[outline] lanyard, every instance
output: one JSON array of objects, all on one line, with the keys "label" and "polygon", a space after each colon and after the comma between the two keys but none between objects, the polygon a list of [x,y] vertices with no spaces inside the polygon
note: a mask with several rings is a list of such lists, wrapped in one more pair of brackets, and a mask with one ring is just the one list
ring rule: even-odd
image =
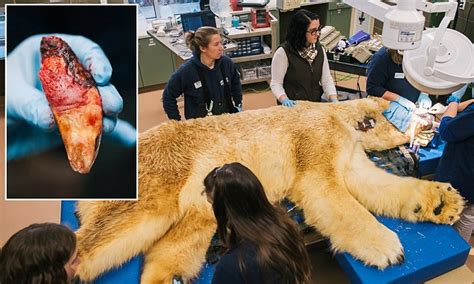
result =
[{"label": "lanyard", "polygon": [[208,107],[206,102],[205,104],[206,109],[207,113],[207,116],[211,116],[213,115],[212,111],[213,107],[213,102],[214,104],[213,100],[210,100],[209,107]]},{"label": "lanyard", "polygon": [[[212,112],[214,104],[213,100],[211,98],[209,90],[203,73],[202,70],[199,70],[197,65],[193,64],[195,68],[201,82],[205,104],[206,112],[207,110],[207,115],[209,116],[213,114]],[[224,84],[224,99],[227,103],[231,102],[231,93],[230,84],[227,82],[223,66],[223,62],[219,66]],[[229,107],[231,106],[230,104]]]}]

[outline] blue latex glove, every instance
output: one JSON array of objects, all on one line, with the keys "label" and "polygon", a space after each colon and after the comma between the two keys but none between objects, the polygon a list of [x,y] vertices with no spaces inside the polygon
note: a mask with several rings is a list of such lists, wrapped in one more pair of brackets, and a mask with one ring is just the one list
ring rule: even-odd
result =
[{"label": "blue latex glove", "polygon": [[448,104],[452,102],[455,102],[460,103],[462,98],[466,91],[468,86],[468,84],[466,84],[460,89],[452,93],[450,97],[448,98],[447,103]]},{"label": "blue latex glove", "polygon": [[402,132],[406,131],[411,121],[414,110],[408,110],[403,106],[397,102],[393,101],[390,104],[389,108],[383,112],[383,114],[396,128]]},{"label": "blue latex glove", "polygon": [[329,100],[331,103],[335,103],[339,102],[337,98],[338,97],[333,97],[329,98]]},{"label": "blue latex glove", "polygon": [[[41,39],[44,35],[36,35],[28,38],[18,45],[13,51],[8,54],[7,75],[7,105],[8,145],[7,156],[8,160],[19,158],[59,145],[61,141],[59,133],[51,133],[57,128],[52,113],[42,89],[38,74],[41,62],[41,56],[39,48]],[[123,107],[123,101],[117,90],[109,82],[112,72],[111,64],[102,50],[96,43],[82,36],[78,36],[62,34],[56,34],[68,43],[84,66],[91,72],[101,96],[104,114],[103,127],[104,134],[110,134],[114,129],[117,122],[117,117]],[[130,135],[127,131],[124,135]],[[118,133],[114,135],[122,135]]]},{"label": "blue latex glove", "polygon": [[432,104],[432,102],[428,95],[429,94],[424,93],[420,93],[419,97],[418,98],[417,103],[420,108],[428,110],[431,108]]},{"label": "blue latex glove", "polygon": [[416,107],[416,105],[411,101],[401,96],[398,96],[397,100],[396,98],[396,102],[402,106],[408,111],[414,111]]},{"label": "blue latex glove", "polygon": [[296,105],[296,101],[292,100],[288,99],[290,98],[285,98],[282,103],[282,105],[286,107],[290,107],[290,108],[295,106]]}]

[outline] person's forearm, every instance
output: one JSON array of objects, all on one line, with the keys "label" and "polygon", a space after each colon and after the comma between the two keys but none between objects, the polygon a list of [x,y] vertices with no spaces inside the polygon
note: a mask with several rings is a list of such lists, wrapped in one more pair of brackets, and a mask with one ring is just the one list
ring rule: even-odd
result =
[{"label": "person's forearm", "polygon": [[467,100],[463,102],[459,103],[457,112],[459,113],[460,112],[464,111],[464,109],[472,103],[474,102],[474,99],[471,99]]},{"label": "person's forearm", "polygon": [[458,110],[458,106],[459,104],[455,102],[451,102],[448,106],[442,118],[446,117],[447,116],[452,117],[456,117]]},{"label": "person's forearm", "polygon": [[272,59],[271,68],[271,80],[270,85],[272,92],[276,99],[278,99],[281,103],[286,97],[286,93],[283,84],[286,73],[288,66],[288,60],[285,52],[283,48],[279,47],[275,52]]},{"label": "person's forearm", "polygon": [[399,95],[395,93],[388,91],[387,91],[382,95],[382,99],[383,98],[389,101],[396,101],[398,99]]},{"label": "person's forearm", "polygon": [[278,101],[281,103],[286,99],[288,98],[285,93],[284,95],[282,95],[278,97]]}]

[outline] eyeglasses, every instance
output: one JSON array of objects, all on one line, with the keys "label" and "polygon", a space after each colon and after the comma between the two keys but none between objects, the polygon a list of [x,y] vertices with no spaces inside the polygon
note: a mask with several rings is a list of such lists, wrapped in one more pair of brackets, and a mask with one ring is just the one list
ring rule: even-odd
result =
[{"label": "eyeglasses", "polygon": [[307,33],[311,33],[312,35],[316,35],[316,33],[320,33],[323,27],[324,26],[319,26],[318,28],[314,28],[306,31]]}]

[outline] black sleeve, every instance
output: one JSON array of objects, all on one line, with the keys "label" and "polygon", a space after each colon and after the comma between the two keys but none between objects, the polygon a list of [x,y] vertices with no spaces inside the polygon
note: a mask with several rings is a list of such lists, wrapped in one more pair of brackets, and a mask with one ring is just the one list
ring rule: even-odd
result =
[{"label": "black sleeve", "polygon": [[232,61],[230,62],[231,66],[230,80],[231,88],[231,95],[233,99],[235,106],[237,106],[242,103],[242,89],[240,77],[235,64]]},{"label": "black sleeve", "polygon": [[439,128],[439,133],[442,139],[448,142],[458,142],[474,136],[474,109],[471,111],[465,111],[460,113],[454,118],[449,116],[442,118]]},{"label": "black sleeve", "polygon": [[183,92],[183,87],[181,79],[179,74],[179,70],[173,74],[167,84],[164,90],[163,95],[163,107],[169,119],[176,120],[180,121],[181,117],[178,108],[177,103],[177,99]]},{"label": "black sleeve", "polygon": [[384,86],[388,79],[387,63],[382,54],[374,54],[374,55],[370,62],[368,66],[366,88],[367,94],[371,96],[382,97],[387,90]]}]

